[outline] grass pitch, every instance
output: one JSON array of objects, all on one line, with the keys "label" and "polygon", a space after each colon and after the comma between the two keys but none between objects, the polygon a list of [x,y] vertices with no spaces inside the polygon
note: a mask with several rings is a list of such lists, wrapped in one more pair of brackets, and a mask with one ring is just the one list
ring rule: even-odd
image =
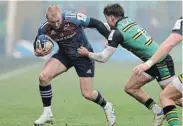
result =
[{"label": "grass pitch", "polygon": [[[33,126],[33,122],[39,117],[42,112],[42,106],[40,97],[38,89],[38,75],[41,70],[42,66],[37,66],[27,71],[22,74],[21,73],[15,76],[12,76],[7,79],[0,80],[0,126]],[[115,105],[115,109],[117,114],[117,121],[116,126],[152,126],[153,114],[142,105],[132,98],[125,93],[123,88],[125,83],[128,79],[131,73],[132,69],[136,64],[127,65],[127,63],[109,63],[107,64],[97,64],[96,69],[96,75],[94,81],[94,87],[101,92],[106,99],[110,101]],[[83,98],[80,92],[79,85],[79,80],[75,71],[73,67],[68,72],[63,74],[52,81],[52,85],[54,96],[52,102],[52,108],[54,116],[54,126],[107,126],[107,125],[103,111],[100,107],[91,102],[88,101]],[[157,82],[155,80],[143,88],[159,103],[159,94],[161,90]],[[181,65],[177,66],[175,67],[179,70],[175,73],[181,73]],[[182,115],[180,107],[179,109],[179,114]],[[165,121],[163,126],[168,126]]]}]

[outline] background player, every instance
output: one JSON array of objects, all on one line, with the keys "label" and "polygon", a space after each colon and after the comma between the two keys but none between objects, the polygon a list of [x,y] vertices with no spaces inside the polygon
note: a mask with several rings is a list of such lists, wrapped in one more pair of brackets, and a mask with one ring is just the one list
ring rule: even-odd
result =
[{"label": "background player", "polygon": [[[59,51],[50,58],[47,62],[45,66],[40,74],[39,79],[40,84],[39,87],[44,109],[43,113],[38,120],[35,121],[35,125],[42,125],[47,122],[52,122],[52,117],[53,117],[51,109],[52,90],[50,82],[53,78],[61,74],[66,71],[73,66],[75,67],[77,73],[80,78],[80,86],[82,94],[85,98],[94,102],[100,105],[104,110],[108,121],[108,125],[110,126],[114,125],[116,119],[115,114],[113,110],[113,105],[105,100],[100,93],[92,88],[94,73],[94,61],[86,57],[82,57],[77,53],[77,49],[82,45],[92,52],[93,50],[86,37],[83,30],[83,27],[96,28],[101,34],[107,38],[109,32],[106,28],[103,23],[93,18],[86,17],[86,15],[79,13],[66,12],[62,12],[58,6],[52,5],[48,7],[46,13],[46,17],[47,21],[39,28],[37,38],[40,34],[45,34],[52,38],[57,43],[59,47]],[[35,52],[35,56],[44,56],[51,52],[49,50],[40,50],[36,47],[37,37],[36,39],[34,44]]]},{"label": "background player", "polygon": [[[153,40],[147,32],[140,26],[138,24],[127,17],[125,17],[123,8],[118,4],[113,4],[106,6],[104,9],[104,14],[106,18],[108,23],[112,29],[108,38],[108,44],[107,48],[105,48],[103,52],[98,53],[94,53],[90,51],[83,47],[79,48],[78,51],[81,54],[95,60],[99,62],[106,62],[112,55],[116,50],[119,44],[126,49],[131,52],[143,61],[146,61],[155,53],[159,46]],[[147,95],[147,94],[141,87],[151,81],[155,78],[164,89],[165,85],[172,81],[174,77],[175,73],[174,72],[174,66],[173,61],[170,55],[167,55],[166,57],[161,60],[161,62],[157,63],[157,66],[153,67],[148,71],[143,73],[140,77],[136,74],[132,74],[132,75],[128,81],[125,86],[125,91],[141,103],[145,105],[147,108],[152,110],[155,115],[155,119],[153,124],[154,126],[158,126],[162,125],[162,124],[164,117],[162,110],[162,108],[157,105],[154,100]]]},{"label": "background player", "polygon": [[[161,92],[160,97],[161,105],[163,106],[163,110],[169,124],[169,126],[180,126],[180,119],[178,115],[177,109],[175,105],[175,101],[181,98],[182,98],[182,85],[183,81],[182,74],[181,74],[176,78]],[[170,52],[173,48],[175,46],[182,41],[182,24],[183,20],[182,17],[178,20],[177,20],[175,24],[172,32],[167,39],[163,42],[158,50],[149,60],[144,63],[139,65],[134,68],[134,73],[135,73],[140,76],[142,73],[143,72],[148,70],[149,69],[158,62]]]}]

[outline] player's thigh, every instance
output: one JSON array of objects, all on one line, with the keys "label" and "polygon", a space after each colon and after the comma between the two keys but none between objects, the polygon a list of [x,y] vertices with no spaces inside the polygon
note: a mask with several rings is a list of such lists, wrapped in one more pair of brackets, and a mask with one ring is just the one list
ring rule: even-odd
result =
[{"label": "player's thigh", "polygon": [[41,73],[40,74],[41,77],[47,76],[45,77],[53,78],[58,75],[61,74],[61,73],[66,71],[67,69],[60,61],[54,58],[50,58],[45,65]]},{"label": "player's thigh", "polygon": [[161,93],[160,95],[160,99],[165,99],[163,98],[168,99],[170,99],[174,101],[178,100],[178,99],[182,98],[182,93],[178,90],[177,89],[174,85],[172,81]]},{"label": "player's thigh", "polygon": [[147,73],[143,72],[139,77],[137,74],[133,73],[130,78],[127,82],[125,86],[125,89],[138,89],[149,82],[152,81],[153,78],[149,75]]},{"label": "player's thigh", "polygon": [[[169,85],[163,90],[166,90],[162,92],[164,92],[169,89],[174,90],[172,91],[176,92],[177,97],[178,96],[182,96],[183,80],[182,74],[180,74],[180,75],[173,79],[173,81],[169,84],[171,85]],[[170,93],[169,95],[171,95]]]},{"label": "player's thigh", "polygon": [[68,71],[66,70],[70,68],[68,67],[70,67],[68,62],[67,59],[62,55],[64,54],[55,53],[57,54],[55,54],[48,60],[43,69],[41,73],[41,76],[46,76],[50,78],[53,78],[62,73],[66,71]]},{"label": "player's thigh", "polygon": [[95,65],[94,61],[88,58],[78,58],[77,61],[73,62],[73,66],[75,67],[77,73],[80,78],[80,87],[82,91],[90,91],[94,90],[92,88],[93,80],[95,69]]},{"label": "player's thigh", "polygon": [[180,75],[175,78],[172,82],[176,89],[180,91],[178,92],[181,92],[182,95],[183,91],[182,88],[183,90],[183,78],[181,73]]}]

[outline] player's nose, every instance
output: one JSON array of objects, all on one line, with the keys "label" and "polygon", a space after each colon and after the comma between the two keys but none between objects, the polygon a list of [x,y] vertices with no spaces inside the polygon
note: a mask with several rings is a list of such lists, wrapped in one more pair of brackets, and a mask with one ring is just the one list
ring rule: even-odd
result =
[{"label": "player's nose", "polygon": [[59,23],[57,21],[55,24],[56,27],[59,27]]}]

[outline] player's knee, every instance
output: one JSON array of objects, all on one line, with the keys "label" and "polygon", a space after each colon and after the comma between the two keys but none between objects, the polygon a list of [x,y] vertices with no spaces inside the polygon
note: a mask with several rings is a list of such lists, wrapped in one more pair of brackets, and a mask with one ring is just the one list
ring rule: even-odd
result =
[{"label": "player's knee", "polygon": [[175,104],[181,107],[182,107],[182,99],[179,99],[175,101]]},{"label": "player's knee", "polygon": [[160,101],[162,101],[169,98],[167,96],[164,92],[165,91],[162,91],[160,94]]},{"label": "player's knee", "polygon": [[125,85],[124,89],[126,93],[131,94],[133,94],[134,90],[131,86]]},{"label": "player's knee", "polygon": [[88,91],[83,91],[82,93],[83,97],[89,100],[92,99],[92,92]]},{"label": "player's knee", "polygon": [[47,73],[41,72],[39,76],[40,83],[44,82],[48,82],[52,79],[51,78]]}]

